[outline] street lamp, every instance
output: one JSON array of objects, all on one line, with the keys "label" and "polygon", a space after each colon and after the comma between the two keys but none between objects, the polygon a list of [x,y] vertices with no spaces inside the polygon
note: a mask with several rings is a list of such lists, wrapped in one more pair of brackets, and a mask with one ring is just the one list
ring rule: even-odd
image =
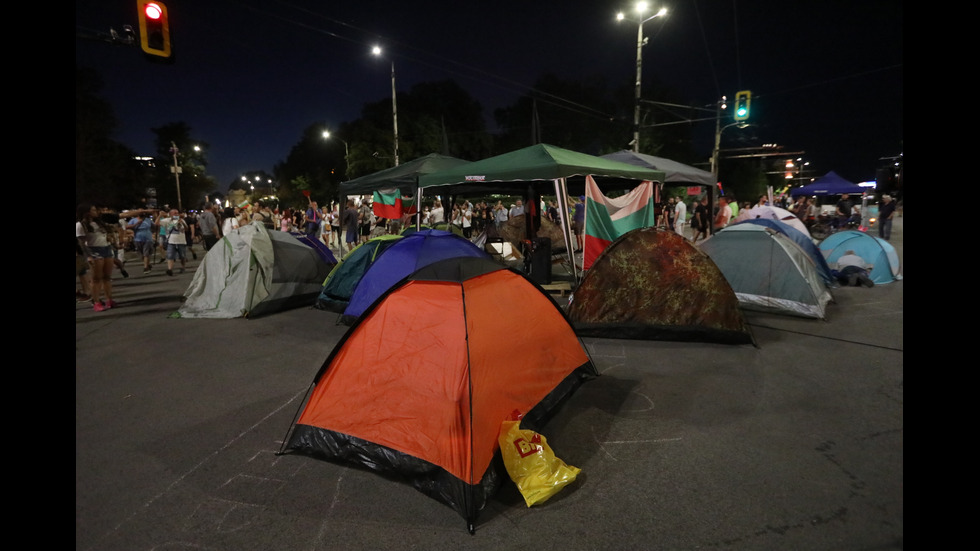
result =
[{"label": "street lamp", "polygon": [[[348,180],[350,177],[349,149],[349,146],[347,142],[341,138],[337,137],[336,139],[342,141],[345,147],[345,176]],[[324,130],[322,134],[323,138],[328,139],[332,137],[331,133],[327,130]]]},{"label": "street lamp", "polygon": [[[636,65],[635,102],[634,108],[633,135],[633,139],[632,143],[634,152],[639,152],[640,107],[642,70],[642,47],[645,42],[643,35],[643,24],[652,19],[666,15],[668,9],[662,8],[654,14],[644,19],[643,15],[648,7],[648,3],[644,1],[636,2],[635,9],[639,19],[630,21],[638,22]],[[617,14],[617,20],[630,20],[621,12]]]},{"label": "street lamp", "polygon": [[[393,124],[394,132],[394,162],[395,166],[399,166],[398,141],[398,123],[397,118],[396,95],[395,66],[393,59],[391,62],[391,77],[392,99]],[[372,54],[376,56],[380,56],[382,52],[381,48],[375,45],[372,49]]]}]

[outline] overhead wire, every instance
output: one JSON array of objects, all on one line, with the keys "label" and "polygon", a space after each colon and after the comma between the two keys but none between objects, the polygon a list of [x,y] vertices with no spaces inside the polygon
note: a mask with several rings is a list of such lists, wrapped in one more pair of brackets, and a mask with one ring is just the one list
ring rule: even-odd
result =
[{"label": "overhead wire", "polygon": [[[617,116],[551,93],[536,89],[534,86],[521,83],[500,75],[494,74],[474,66],[391,39],[382,36],[344,21],[336,19],[286,1],[272,1],[282,5],[376,39],[386,44],[396,46],[402,50],[394,50],[388,55],[417,63],[421,65],[446,71],[453,75],[465,78],[509,92],[520,94],[534,94],[538,100],[583,115],[606,121],[618,118]],[[374,46],[362,38],[355,38],[327,30],[319,26],[295,19],[254,6],[245,6],[247,9],[311,31],[344,41],[369,47]],[[407,51],[413,51],[437,60],[443,63],[431,62],[420,57],[406,54]],[[446,63],[450,64],[458,69],[447,68]],[[241,0],[230,0],[236,2]]]}]

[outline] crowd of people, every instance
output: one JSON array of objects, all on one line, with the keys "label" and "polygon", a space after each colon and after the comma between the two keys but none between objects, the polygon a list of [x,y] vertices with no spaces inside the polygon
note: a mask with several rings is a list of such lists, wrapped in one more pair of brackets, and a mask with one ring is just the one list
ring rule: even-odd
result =
[{"label": "crowd of people", "polygon": [[[349,198],[343,206],[337,202],[321,207],[312,199],[305,208],[274,209],[260,201],[242,206],[220,208],[209,204],[196,211],[183,212],[167,207],[160,209],[138,208],[120,212],[90,203],[79,205],[76,214],[76,301],[91,303],[96,312],[112,309],[116,304],[112,296],[112,276],[117,269],[124,278],[130,277],[125,265],[125,251],[135,251],[141,260],[143,274],[151,274],[155,264],[165,263],[167,276],[186,272],[188,256],[197,259],[196,245],[200,245],[206,254],[224,236],[247,224],[259,222],[269,229],[305,234],[317,239],[343,256],[376,235],[400,232],[405,226],[414,223],[414,216],[406,216],[399,220],[389,220],[375,216],[368,195],[360,198]],[[525,213],[524,203],[519,198],[508,206],[500,199],[495,202],[459,200],[447,208],[437,199],[421,213],[421,224],[427,227],[447,229],[454,225],[466,239],[474,239],[490,227],[499,231],[507,221]],[[703,196],[687,205],[680,197],[670,197],[660,205],[656,225],[685,237],[689,224],[694,244],[734,222],[739,206],[733,196],[721,196],[714,210],[709,206],[707,197]],[[581,253],[584,246],[585,196],[568,198],[566,219],[575,237],[575,253]],[[884,239],[889,239],[897,204],[887,193],[879,203],[878,234]],[[787,209],[810,227],[820,215],[811,198],[800,196]],[[844,227],[861,214],[846,193],[835,206],[836,226]],[[551,200],[541,203],[541,214],[553,223],[560,224],[558,202]],[[741,208],[766,205],[769,197],[762,195],[754,206],[747,201]]]}]

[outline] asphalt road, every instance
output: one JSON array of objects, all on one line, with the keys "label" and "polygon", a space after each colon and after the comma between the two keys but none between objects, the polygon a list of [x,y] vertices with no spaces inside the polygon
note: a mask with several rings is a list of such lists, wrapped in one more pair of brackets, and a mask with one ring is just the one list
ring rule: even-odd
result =
[{"label": "asphalt road", "polygon": [[[188,273],[167,277],[161,263],[147,276],[130,261],[131,277],[114,279],[117,308],[101,313],[76,303],[76,549],[133,551],[350,550],[406,549],[433,550],[895,550],[904,548],[903,462],[903,280],[884,285],[836,289],[825,321],[746,312],[759,347],[605,339],[583,339],[602,376],[585,384],[542,430],[558,457],[583,471],[577,480],[543,505],[529,508],[509,481],[482,512],[473,536],[458,513],[404,484],[370,472],[295,455],[275,455],[316,372],[347,328],[331,313],[306,307],[255,319],[208,320],[171,318],[198,262],[191,261]],[[903,219],[897,218],[892,239],[902,261]],[[520,351],[501,342],[501,361]]]}]

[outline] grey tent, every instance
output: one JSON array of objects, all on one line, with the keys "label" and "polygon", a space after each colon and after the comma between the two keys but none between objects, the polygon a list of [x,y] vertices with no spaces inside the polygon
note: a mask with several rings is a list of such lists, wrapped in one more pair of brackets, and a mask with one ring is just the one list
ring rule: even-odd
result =
[{"label": "grey tent", "polygon": [[333,266],[325,262],[319,253],[287,232],[269,231],[259,222],[254,222],[231,231],[223,237],[207,253],[184,294],[186,300],[172,317],[193,318],[223,318],[252,317],[303,306],[309,306],[320,292],[324,280]]},{"label": "grey tent", "polygon": [[818,273],[814,260],[795,242],[785,234],[762,225],[740,223],[725,228],[698,245],[714,262],[724,275],[734,291],[742,308],[752,310],[821,319],[825,318],[826,305],[833,300],[828,283]]},{"label": "grey tent", "polygon": [[641,166],[661,171],[665,173],[665,184],[693,184],[707,186],[713,186],[716,181],[714,175],[710,172],[675,161],[668,159],[626,150],[603,155],[601,157],[637,166]]}]

